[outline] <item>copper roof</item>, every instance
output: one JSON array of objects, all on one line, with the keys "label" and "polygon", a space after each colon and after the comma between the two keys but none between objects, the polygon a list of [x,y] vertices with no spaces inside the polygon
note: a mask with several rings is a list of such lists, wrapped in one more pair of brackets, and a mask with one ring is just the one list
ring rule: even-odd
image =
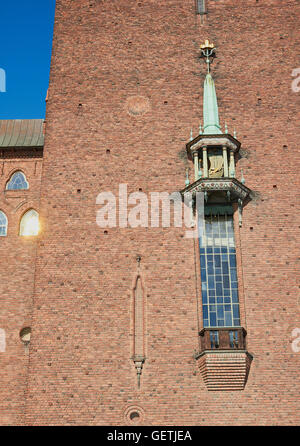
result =
[{"label": "copper roof", "polygon": [[13,120],[0,120],[0,147],[42,147],[44,143],[43,125],[44,121],[43,119],[17,119]]}]

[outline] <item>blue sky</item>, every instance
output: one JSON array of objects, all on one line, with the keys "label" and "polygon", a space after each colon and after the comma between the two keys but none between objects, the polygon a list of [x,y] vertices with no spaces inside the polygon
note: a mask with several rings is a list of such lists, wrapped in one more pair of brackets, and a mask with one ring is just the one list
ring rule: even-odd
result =
[{"label": "blue sky", "polygon": [[[0,11],[0,119],[28,119],[45,117],[45,99],[48,86],[51,55],[55,4],[55,0],[1,0]],[[5,71],[5,89],[3,77]]]}]

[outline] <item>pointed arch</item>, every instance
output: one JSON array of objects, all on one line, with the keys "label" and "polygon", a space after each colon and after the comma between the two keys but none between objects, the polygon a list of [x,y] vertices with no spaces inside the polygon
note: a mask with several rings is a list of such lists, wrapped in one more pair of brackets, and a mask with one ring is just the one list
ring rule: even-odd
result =
[{"label": "pointed arch", "polygon": [[39,231],[39,216],[38,212],[33,209],[30,209],[24,213],[21,219],[20,224],[19,235],[22,236],[34,236],[38,235]]},{"label": "pointed arch", "polygon": [[145,357],[144,326],[145,319],[144,314],[145,310],[144,305],[145,307],[144,298],[144,291],[142,281],[140,273],[136,278],[135,282],[135,286],[133,291],[134,297],[134,347],[134,356],[140,356]]},{"label": "pointed arch", "polygon": [[25,190],[29,189],[29,184],[24,173],[23,172],[19,170],[20,171],[15,171],[11,176],[9,180],[6,185],[6,190]]},{"label": "pointed arch", "polygon": [[7,231],[8,221],[6,215],[3,211],[0,210],[0,236],[5,236],[7,235]]},{"label": "pointed arch", "polygon": [[140,387],[140,380],[144,363],[146,358],[145,353],[146,355],[145,322],[145,293],[143,281],[140,271],[135,277],[132,292],[133,303],[132,312],[133,342],[132,348],[133,354],[132,359],[136,368],[138,389]]}]

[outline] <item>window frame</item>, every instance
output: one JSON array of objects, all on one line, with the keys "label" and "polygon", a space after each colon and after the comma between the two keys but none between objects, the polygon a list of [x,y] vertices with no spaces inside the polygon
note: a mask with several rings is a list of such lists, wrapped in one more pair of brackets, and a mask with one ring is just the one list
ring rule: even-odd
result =
[{"label": "window frame", "polygon": [[[29,190],[29,183],[25,174],[22,170],[16,170],[10,175],[9,179],[6,184],[5,190],[8,191],[20,191]],[[23,184],[25,183],[27,187],[17,188],[10,188],[9,186],[10,184],[13,180],[14,176],[18,175],[16,174],[21,174],[23,177]]]},{"label": "window frame", "polygon": [[[235,240],[233,210],[231,206],[230,212],[226,212],[226,205],[216,205],[220,210],[215,209],[215,212],[209,212],[215,206],[211,205],[205,206],[205,212],[203,228],[203,234],[199,234],[199,246],[201,285],[202,317],[203,328],[227,328],[232,327],[236,328],[241,326],[241,312],[236,253],[236,244]],[[213,228],[213,216],[218,219],[214,223],[218,230],[216,235]],[[207,232],[207,222],[210,218],[211,230]],[[226,237],[222,237],[224,230],[221,233],[221,224],[225,229],[225,233]],[[229,305],[230,307],[230,325],[226,320],[228,321]],[[211,323],[215,316],[215,324]],[[229,270],[226,274],[225,267]],[[224,246],[224,238],[226,238],[226,242]],[[218,244],[214,243],[218,238]],[[228,285],[225,285],[225,281],[228,281]],[[222,312],[223,317],[219,317]],[[227,255],[227,259],[223,258]]]},{"label": "window frame", "polygon": [[[4,237],[7,236],[8,224],[8,219],[6,214],[5,213],[5,212],[0,209],[0,237]],[[4,217],[5,224],[2,224],[1,221],[1,217]],[[5,229],[5,233],[3,235],[1,229],[3,228]]]},{"label": "window frame", "polygon": [[[23,213],[20,219],[19,226],[19,236],[24,237],[34,237],[38,236],[40,231],[39,222],[39,213],[33,208],[29,208]],[[26,234],[22,233],[24,230],[24,228],[22,228],[22,225],[25,226],[24,220],[28,214],[29,217],[29,213],[32,213],[33,211],[36,215],[38,222],[38,229],[37,233],[33,234]]]}]

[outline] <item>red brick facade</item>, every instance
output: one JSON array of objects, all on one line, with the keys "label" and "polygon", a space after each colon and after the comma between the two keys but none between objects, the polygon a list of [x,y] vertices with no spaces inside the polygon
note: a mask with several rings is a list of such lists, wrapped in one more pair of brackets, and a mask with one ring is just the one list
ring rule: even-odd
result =
[{"label": "red brick facade", "polygon": [[[37,240],[23,240],[16,231],[21,212],[8,203],[5,210],[12,222],[7,238],[0,239],[4,267],[1,271],[2,327],[7,331],[7,349],[1,354],[3,382],[3,424],[24,424],[121,425],[133,423],[160,425],[293,425],[299,423],[299,353],[292,348],[292,331],[299,326],[299,270],[297,241],[299,237],[299,93],[292,91],[292,72],[298,65],[300,3],[296,0],[280,1],[231,0],[207,1],[208,13],[204,18],[195,14],[195,0],[115,0],[57,0],[52,60],[47,108],[43,169],[39,189],[40,161],[5,162],[1,183],[2,191],[12,168],[24,168],[32,186],[32,203],[40,198],[41,233]],[[117,195],[120,183],[128,185],[128,192],[177,191],[183,189],[186,168],[194,169],[184,150],[192,127],[196,133],[202,114],[202,97],[205,66],[199,59],[199,46],[207,37],[216,44],[217,56],[212,67],[218,96],[221,125],[226,120],[231,134],[234,128],[242,145],[236,173],[239,180],[243,169],[247,186],[256,193],[243,210],[243,225],[239,229],[235,211],[235,224],[242,326],[247,330],[247,349],[253,357],[245,390],[208,391],[194,355],[199,351],[199,332],[202,328],[200,268],[197,241],[184,237],[185,228],[100,228],[96,223],[96,197],[100,192],[111,191]],[[134,287],[141,276],[144,311],[143,345],[145,356],[139,389],[133,355]],[[33,328],[28,356],[18,337],[20,329],[29,324]],[[1,210],[7,196],[2,193]],[[140,419],[129,414],[140,411]]]},{"label": "red brick facade", "polygon": [[[19,333],[22,328],[31,326],[35,278],[35,267],[37,243],[37,237],[19,237],[19,225],[23,214],[30,209],[39,209],[40,185],[42,166],[42,159],[38,156],[28,158],[28,151],[22,149],[21,154],[1,152],[1,174],[0,179],[1,195],[0,210],[5,213],[8,223],[6,237],[0,237],[2,264],[0,273],[1,301],[1,317],[0,328],[5,332],[5,351],[0,353],[1,363],[1,383],[0,392],[1,424],[19,424],[24,422],[25,402],[25,396],[28,379],[28,366],[29,356],[20,340]],[[16,170],[21,170],[26,176],[29,186],[29,190],[5,190],[7,181]]]}]

